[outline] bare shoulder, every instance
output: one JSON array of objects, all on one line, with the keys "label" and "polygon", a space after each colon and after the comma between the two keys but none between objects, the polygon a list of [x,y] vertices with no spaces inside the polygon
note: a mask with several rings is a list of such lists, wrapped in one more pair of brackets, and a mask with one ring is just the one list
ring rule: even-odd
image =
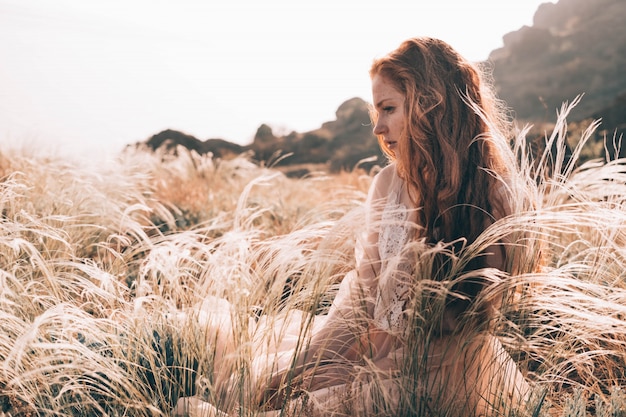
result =
[{"label": "bare shoulder", "polygon": [[396,164],[394,163],[390,163],[381,169],[376,175],[378,177],[384,178],[388,180],[390,180],[393,176],[397,175],[396,172]]},{"label": "bare shoulder", "polygon": [[396,168],[396,163],[391,163],[381,169],[376,175],[374,179],[376,186],[381,186],[387,188],[388,186],[397,175]]},{"label": "bare shoulder", "polygon": [[514,190],[513,188],[514,182],[509,178],[498,179],[494,188],[492,189],[490,197],[493,205],[493,214],[496,220],[506,217],[513,213],[513,196]]},{"label": "bare shoulder", "polygon": [[376,174],[371,183],[368,197],[369,201],[380,201],[385,198],[392,183],[393,179],[396,175],[396,168],[394,163],[388,165],[383,168]]}]

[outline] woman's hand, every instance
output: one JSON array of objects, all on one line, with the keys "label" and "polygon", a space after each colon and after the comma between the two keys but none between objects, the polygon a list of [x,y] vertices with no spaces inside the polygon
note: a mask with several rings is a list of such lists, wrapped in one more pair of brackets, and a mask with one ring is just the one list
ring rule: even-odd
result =
[{"label": "woman's hand", "polygon": [[353,380],[355,368],[352,364],[345,362],[331,362],[311,367],[301,372],[296,372],[287,370],[272,375],[264,389],[260,390],[257,399],[258,404],[265,410],[276,410],[282,408],[289,398],[297,397],[304,392],[312,392],[320,389],[333,387],[340,385],[350,384]]},{"label": "woman's hand", "polygon": [[281,389],[283,379],[284,375],[280,374],[276,374],[270,379],[266,385],[260,387],[257,394],[256,401],[260,408],[265,411],[278,409],[285,403],[285,391]]},{"label": "woman's hand", "polygon": [[287,384],[291,385],[286,378],[293,378],[296,374],[293,369],[293,365],[295,350],[291,350],[280,352],[275,356],[256,358],[252,365],[255,378],[258,384],[256,398],[256,403],[266,410],[277,409],[284,403],[285,396],[284,389]]}]

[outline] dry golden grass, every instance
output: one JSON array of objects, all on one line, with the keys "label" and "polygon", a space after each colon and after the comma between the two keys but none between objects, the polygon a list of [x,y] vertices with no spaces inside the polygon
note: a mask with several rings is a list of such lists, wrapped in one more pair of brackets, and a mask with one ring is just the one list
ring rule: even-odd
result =
[{"label": "dry golden grass", "polygon": [[[178,157],[129,150],[114,161],[88,167],[60,157],[36,155],[18,151],[1,151],[0,162],[0,416],[151,416],[168,415],[177,398],[199,384],[217,407],[256,415],[249,372],[255,358],[247,325],[256,310],[271,318],[295,309],[323,314],[343,276],[353,267],[355,237],[362,226],[361,209],[373,174],[359,171],[334,175],[319,173],[293,180],[273,169],[256,166],[244,157],[222,162],[180,151]],[[455,263],[504,235],[534,237],[532,241],[518,242],[528,250],[525,256],[542,256],[547,262],[541,271],[520,273],[514,276],[494,276],[486,294],[493,297],[516,292],[518,296],[505,302],[494,324],[505,346],[536,389],[525,414],[537,416],[626,415],[626,396],[620,391],[626,384],[626,168],[622,161],[591,161],[582,166],[568,165],[560,153],[524,165],[539,203],[535,211],[519,213],[496,224]],[[192,315],[176,328],[167,314],[193,307],[212,295],[231,301],[229,314],[235,330],[230,365],[235,376],[226,391],[212,385],[213,363],[212,342]],[[163,351],[170,351],[180,366],[197,367],[202,378],[194,382],[189,371],[164,368]],[[410,415],[421,415],[418,397],[408,388],[400,401]],[[548,141],[563,142],[566,134],[563,116]],[[436,316],[436,301],[422,299],[421,319],[428,318],[423,307]],[[429,252],[420,251],[415,263],[428,270]],[[407,369],[417,369],[423,344]]]}]

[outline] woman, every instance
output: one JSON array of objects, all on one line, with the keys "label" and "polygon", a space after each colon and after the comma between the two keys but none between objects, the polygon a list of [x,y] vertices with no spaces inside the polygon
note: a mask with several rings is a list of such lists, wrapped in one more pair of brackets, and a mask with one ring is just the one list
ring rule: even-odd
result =
[{"label": "woman", "polygon": [[[506,124],[489,89],[477,68],[439,39],[417,38],[404,41],[394,52],[374,61],[371,70],[374,132],[391,163],[375,176],[368,195],[366,230],[357,247],[357,267],[345,277],[327,315],[310,322],[310,336],[303,345],[287,337],[276,343],[256,342],[266,350],[252,366],[260,404],[270,414],[279,414],[282,407],[296,413],[300,409],[314,415],[359,415],[425,413],[436,415],[503,415],[522,406],[530,390],[519,370],[494,336],[490,324],[499,299],[485,292],[520,264],[516,250],[504,237],[481,246],[483,233],[492,223],[526,207],[528,202],[516,181],[515,160],[502,130]],[[302,316],[286,317],[288,333],[298,334]],[[260,334],[268,334],[262,322],[254,328]],[[229,348],[224,340],[218,344],[225,353]],[[212,316],[210,326],[222,325]]]}]

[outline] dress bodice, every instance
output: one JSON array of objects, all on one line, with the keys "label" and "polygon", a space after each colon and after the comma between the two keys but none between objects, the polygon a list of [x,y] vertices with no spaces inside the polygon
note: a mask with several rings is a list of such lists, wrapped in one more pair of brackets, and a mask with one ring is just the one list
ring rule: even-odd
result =
[{"label": "dress bodice", "polygon": [[402,199],[404,189],[403,182],[394,170],[386,200],[382,205],[382,211],[378,228],[378,253],[380,260],[380,271],[378,279],[378,288],[374,310],[374,322],[377,327],[394,334],[403,333],[406,326],[406,318],[404,312],[410,289],[408,279],[410,275],[410,266],[401,256],[402,251],[409,239],[412,229],[409,209]]}]

